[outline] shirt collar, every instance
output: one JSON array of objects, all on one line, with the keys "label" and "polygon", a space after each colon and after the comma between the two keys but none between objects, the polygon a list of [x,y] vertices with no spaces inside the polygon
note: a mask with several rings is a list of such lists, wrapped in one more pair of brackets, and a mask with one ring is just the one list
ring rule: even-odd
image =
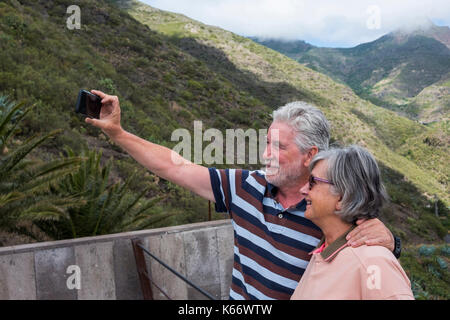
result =
[{"label": "shirt collar", "polygon": [[[341,250],[348,246],[346,238],[347,234],[351,232],[356,226],[357,225],[352,225],[347,231],[332,243],[330,244],[320,252],[321,257],[323,258],[325,262],[331,262],[337,255]],[[310,254],[317,252],[318,248],[319,250],[324,243],[325,239],[326,238],[322,238],[322,239],[315,249]]]},{"label": "shirt collar", "polygon": [[272,198],[275,198],[278,191],[278,188],[270,183],[268,181],[267,183],[267,187],[269,194]]},{"label": "shirt collar", "polygon": [[[275,198],[278,191],[278,187],[268,182],[267,183],[267,187],[268,195],[273,199]],[[307,200],[303,199],[296,205],[295,209],[302,211],[305,211],[306,209],[306,201]]]}]

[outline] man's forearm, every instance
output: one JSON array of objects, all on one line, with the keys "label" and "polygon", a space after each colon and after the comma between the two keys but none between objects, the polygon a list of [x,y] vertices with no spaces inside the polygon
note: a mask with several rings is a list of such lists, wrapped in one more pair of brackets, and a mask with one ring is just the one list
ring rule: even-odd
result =
[{"label": "man's forearm", "polygon": [[356,222],[358,226],[349,233],[346,238],[351,246],[356,247],[364,244],[369,245],[379,245],[383,246],[387,248],[391,251],[395,251],[395,243],[393,235],[387,227],[378,219],[374,218],[375,219],[367,219],[369,220],[360,219]]},{"label": "man's forearm", "polygon": [[116,135],[111,137],[111,139],[139,163],[155,174],[165,179],[170,180],[169,171],[173,170],[174,166],[179,165],[186,161],[180,155],[166,147],[150,142],[126,131],[124,129]]},{"label": "man's forearm", "polygon": [[189,190],[206,199],[211,201],[215,201],[213,192],[211,186],[208,168],[193,163],[185,159],[174,151],[166,147],[158,145],[143,139],[126,131],[122,130],[117,134],[109,137],[129,154],[139,163],[158,176],[174,183]]}]

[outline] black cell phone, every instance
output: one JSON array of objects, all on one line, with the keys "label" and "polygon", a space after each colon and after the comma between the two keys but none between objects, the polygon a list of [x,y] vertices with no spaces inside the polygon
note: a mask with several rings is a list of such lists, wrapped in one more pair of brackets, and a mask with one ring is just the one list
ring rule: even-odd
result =
[{"label": "black cell phone", "polygon": [[76,107],[76,112],[84,115],[89,117],[98,119],[100,118],[101,102],[102,99],[98,96],[86,90],[81,89],[79,92]]}]

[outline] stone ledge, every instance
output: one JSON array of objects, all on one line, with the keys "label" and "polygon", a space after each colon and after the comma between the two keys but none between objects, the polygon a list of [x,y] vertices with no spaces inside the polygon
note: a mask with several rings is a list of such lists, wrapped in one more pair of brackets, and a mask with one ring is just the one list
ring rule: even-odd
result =
[{"label": "stone ledge", "polygon": [[4,247],[0,247],[0,256],[17,253],[29,252],[37,250],[44,250],[63,247],[94,243],[111,241],[119,239],[126,239],[139,238],[157,235],[168,234],[210,228],[216,228],[231,225],[231,219],[222,219],[224,220],[219,220],[195,223],[169,227],[119,233],[97,236],[63,240],[31,243],[27,244]]}]

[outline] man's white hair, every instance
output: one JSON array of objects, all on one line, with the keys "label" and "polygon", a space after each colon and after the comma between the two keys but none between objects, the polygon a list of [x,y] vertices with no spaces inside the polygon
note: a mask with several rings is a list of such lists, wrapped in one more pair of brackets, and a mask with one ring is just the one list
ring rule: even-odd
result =
[{"label": "man's white hair", "polygon": [[296,144],[303,153],[308,152],[313,146],[317,146],[320,151],[327,150],[329,146],[330,132],[330,127],[328,122],[321,110],[312,105],[302,101],[297,101],[286,104],[273,112],[273,121],[285,122],[293,128],[296,134],[295,139]]}]

